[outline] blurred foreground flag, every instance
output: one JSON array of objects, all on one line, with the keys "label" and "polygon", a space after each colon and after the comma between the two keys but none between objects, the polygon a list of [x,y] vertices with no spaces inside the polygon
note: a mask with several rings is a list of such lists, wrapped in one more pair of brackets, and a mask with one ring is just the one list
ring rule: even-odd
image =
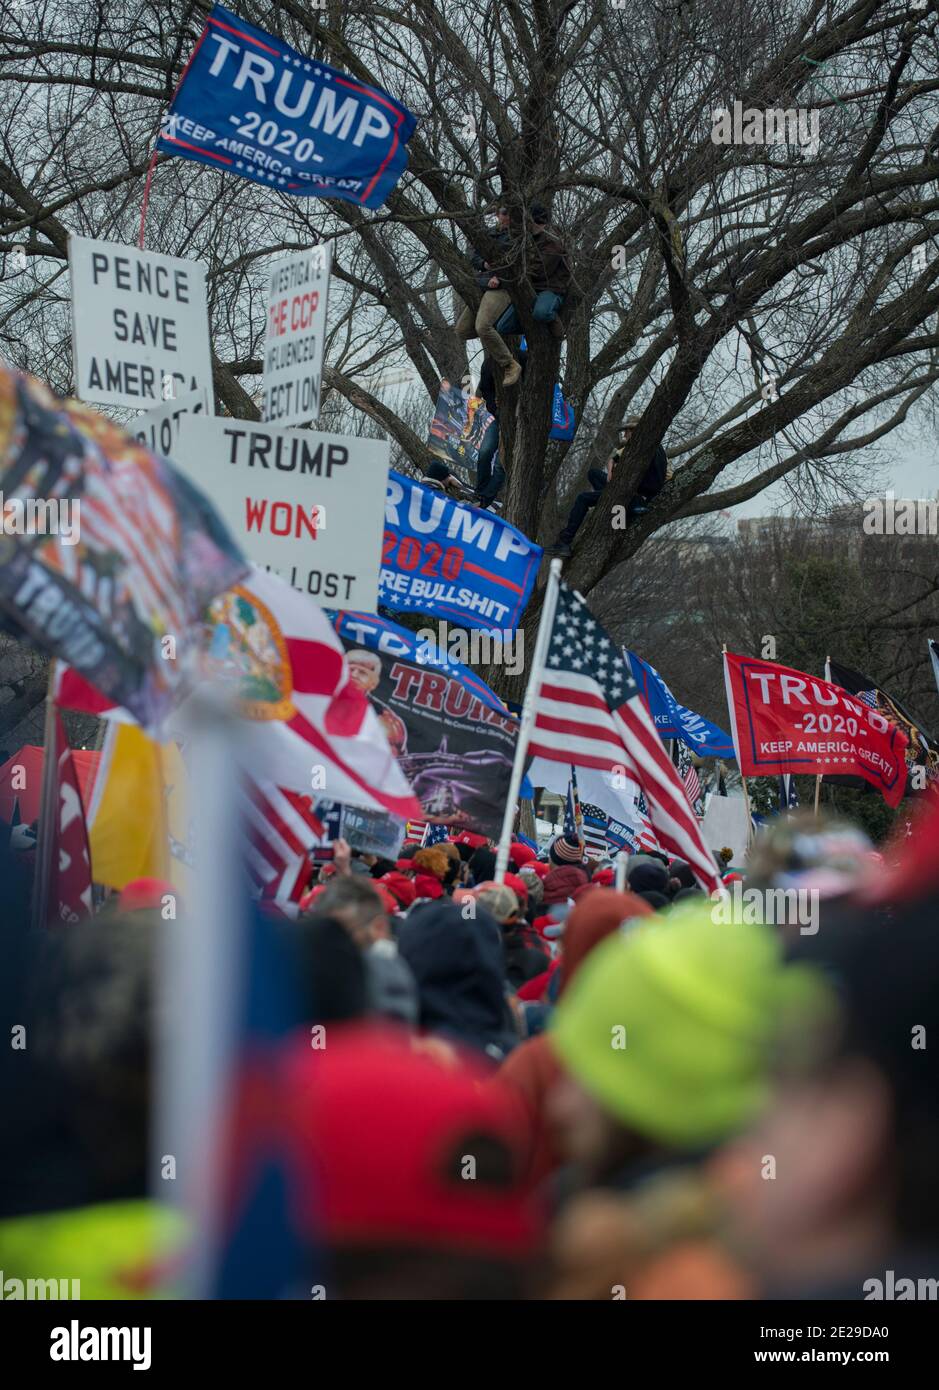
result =
[{"label": "blurred foreground flag", "polygon": [[294,195],[339,198],[370,208],[382,206],[407,165],[407,145],[418,119],[383,89],[369,85],[293,49],[282,40],[247,23],[217,4],[208,16],[167,114],[162,120],[158,149]]},{"label": "blurred foreground flag", "polygon": [[[257,783],[368,809],[386,811],[403,819],[420,815],[420,804],[399,764],[379,717],[353,677],[341,642],[322,608],[273,574],[254,568],[244,582],[213,599],[203,614],[202,680],[225,683],[233,685],[237,759]],[[59,704],[117,719],[128,718],[73,672],[63,672],[58,691]],[[168,730],[184,726],[188,702],[184,702]]]},{"label": "blurred foreground flag", "polygon": [[161,744],[149,739],[138,726],[112,720],[108,727],[88,815],[90,846],[94,881],[119,890],[139,877],[167,880],[185,891],[187,870],[188,815],[186,805],[186,769],[178,746],[172,742]]},{"label": "blurred foreground flag", "polygon": [[208,600],[237,581],[247,566],[205,498],[164,460],[152,454],[98,412],[77,402],[57,400],[39,381],[0,367],[0,613],[7,615],[6,629],[53,656],[62,657],[113,702],[125,706],[145,728],[156,729],[183,692],[182,662],[176,658]]},{"label": "blurred foreground flag", "polygon": [[46,781],[43,798],[39,840],[48,844],[48,853],[42,861],[47,878],[43,893],[38,894],[43,925],[72,923],[90,916],[92,908],[92,880],[84,806],[66,732],[60,714],[55,711],[51,731],[52,748],[47,754],[44,770]]}]

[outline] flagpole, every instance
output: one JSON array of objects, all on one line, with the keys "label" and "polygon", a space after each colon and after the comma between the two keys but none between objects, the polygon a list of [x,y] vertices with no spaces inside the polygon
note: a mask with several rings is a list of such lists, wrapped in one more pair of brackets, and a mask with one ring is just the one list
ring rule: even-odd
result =
[{"label": "flagpole", "polygon": [[523,778],[525,761],[535,716],[535,701],[543,672],[558,598],[561,563],[561,558],[553,558],[551,562],[529,678],[524,698],[514,762],[507,796],[494,876],[495,883],[502,883],[507,869],[516,803]]},{"label": "flagpole", "polygon": [[32,904],[32,928],[46,927],[48,919],[49,887],[54,820],[53,798],[55,783],[55,693],[56,661],[54,657],[50,662],[45,700],[44,725],[44,754],[40,806],[37,824],[37,842]]},{"label": "flagpole", "polygon": [[615,866],[615,890],[622,893],[626,887],[626,874],[628,857],[625,851],[621,851],[616,855]]},{"label": "flagpole", "polygon": [[[821,787],[822,774],[817,774],[815,781],[814,814],[816,820],[819,816],[820,792]],[[831,682],[830,669],[830,655],[826,655],[825,668],[825,681]]]},{"label": "flagpole", "polygon": [[[751,808],[747,780],[741,771],[741,780],[747,818],[747,847],[748,849],[753,838],[753,829]],[[735,735],[734,710],[730,708],[732,730]],[[727,644],[722,642],[722,657],[726,659],[727,649]],[[724,660],[725,675],[726,679],[726,660]]]}]

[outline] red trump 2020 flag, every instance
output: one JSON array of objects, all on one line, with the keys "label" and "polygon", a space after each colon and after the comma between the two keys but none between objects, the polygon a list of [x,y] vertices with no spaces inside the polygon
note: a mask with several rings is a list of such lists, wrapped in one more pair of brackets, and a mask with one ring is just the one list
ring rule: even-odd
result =
[{"label": "red trump 2020 flag", "polygon": [[797,773],[820,775],[840,773],[860,776],[878,789],[890,805],[897,806],[906,787],[905,736],[898,727],[841,688],[822,679],[760,659],[724,653],[725,677],[732,732],[740,770],[745,777]]}]

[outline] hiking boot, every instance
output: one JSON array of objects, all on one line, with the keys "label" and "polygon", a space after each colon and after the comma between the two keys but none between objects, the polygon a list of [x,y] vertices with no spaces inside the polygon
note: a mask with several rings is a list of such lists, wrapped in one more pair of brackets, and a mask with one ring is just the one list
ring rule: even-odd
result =
[{"label": "hiking boot", "polygon": [[513,359],[510,365],[506,368],[503,380],[504,387],[514,386],[519,380],[522,373],[522,369],[521,365],[518,361]]},{"label": "hiking boot", "polygon": [[572,548],[571,544],[560,539],[552,545],[545,547],[545,554],[565,558],[571,557],[572,552]]}]

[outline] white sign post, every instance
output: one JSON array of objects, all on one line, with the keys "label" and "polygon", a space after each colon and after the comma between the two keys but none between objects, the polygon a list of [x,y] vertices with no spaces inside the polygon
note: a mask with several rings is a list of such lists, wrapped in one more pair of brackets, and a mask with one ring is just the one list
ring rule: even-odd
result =
[{"label": "white sign post", "polygon": [[388,441],[325,434],[304,430],[282,430],[246,421],[188,414],[183,416],[173,461],[210,499],[246,555],[322,605],[372,612],[376,610],[390,448]]},{"label": "white sign post", "polygon": [[82,401],[140,409],[159,404],[184,391],[212,388],[205,268],[201,263],[108,242],[73,236],[68,240],[71,279],[75,393]]},{"label": "white sign post", "polygon": [[277,262],[270,275],[264,358],[262,418],[266,423],[284,426],[318,421],[320,405],[328,291],[333,243],[327,242]]}]

